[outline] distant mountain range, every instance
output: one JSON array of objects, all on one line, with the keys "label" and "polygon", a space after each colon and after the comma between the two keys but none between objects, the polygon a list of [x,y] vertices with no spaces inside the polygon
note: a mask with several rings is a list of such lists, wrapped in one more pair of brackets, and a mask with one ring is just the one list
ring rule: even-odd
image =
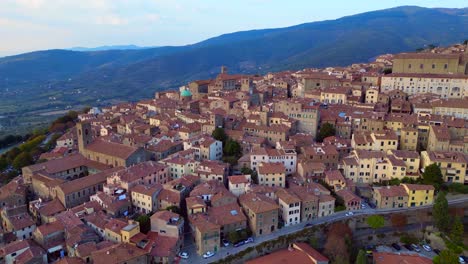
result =
[{"label": "distant mountain range", "polygon": [[[142,48],[134,46],[116,46],[110,49],[99,47],[92,50],[81,51],[71,50],[52,50],[40,51],[0,58],[0,103],[5,104],[14,104],[15,107],[0,107],[0,112],[25,111],[54,108],[63,109],[66,105],[87,104],[93,105],[111,100],[135,100],[144,97],[151,97],[155,91],[179,86],[192,80],[214,77],[219,71],[220,65],[226,65],[231,73],[255,74],[288,69],[296,70],[308,67],[340,66],[358,62],[365,62],[379,54],[411,51],[429,44],[446,45],[462,41],[468,37],[468,9],[435,9],[410,6],[404,6],[344,17],[339,19],[308,23],[284,28],[253,30],[226,34],[191,45],[172,47]],[[48,99],[52,96],[56,99],[52,102]]]},{"label": "distant mountain range", "polygon": [[117,50],[136,50],[140,49],[157,48],[157,46],[148,47],[144,47],[133,45],[111,45],[107,46],[101,46],[92,48],[82,47],[74,47],[67,50],[78,51],[85,51],[83,52],[92,51],[98,51]]}]

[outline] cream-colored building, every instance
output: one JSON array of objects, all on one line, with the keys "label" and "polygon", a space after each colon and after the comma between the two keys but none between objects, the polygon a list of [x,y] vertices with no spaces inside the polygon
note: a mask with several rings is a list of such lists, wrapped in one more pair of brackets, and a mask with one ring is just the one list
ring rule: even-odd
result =
[{"label": "cream-colored building", "polygon": [[250,193],[239,196],[239,201],[248,219],[249,225],[252,232],[255,236],[267,235],[275,232],[278,226],[278,211],[279,207],[275,201],[262,194]]},{"label": "cream-colored building", "polygon": [[421,151],[421,165],[423,169],[428,166],[434,163],[440,167],[445,182],[468,183],[468,178],[466,175],[467,164],[467,160],[464,154],[457,152],[451,152],[429,151]]},{"label": "cream-colored building", "polygon": [[382,77],[381,91],[401,90],[410,95],[422,93],[431,93],[439,95],[443,98],[459,98],[461,99],[468,96],[468,76],[452,75],[448,74],[442,75],[434,75],[411,73],[413,74],[393,73]]},{"label": "cream-colored building", "polygon": [[378,99],[379,93],[378,89],[375,88],[371,88],[366,90],[365,99],[365,103],[372,104],[374,104],[378,102]]},{"label": "cream-colored building", "polygon": [[140,184],[135,186],[131,190],[131,198],[132,204],[136,211],[146,214],[149,214],[157,211],[158,207],[158,201],[157,197],[162,189],[162,184],[148,185],[144,185]]},{"label": "cream-colored building", "polygon": [[382,151],[354,150],[350,156],[344,158],[342,164],[339,166],[343,171],[345,178],[350,179],[359,184],[366,183],[371,184],[375,182],[387,181],[393,178],[403,179],[406,175],[406,165],[402,160],[398,159],[393,155],[388,155]]},{"label": "cream-colored building", "polygon": [[286,185],[286,170],[285,166],[281,163],[267,163],[263,162],[259,164],[258,169],[258,181],[259,185],[262,185],[274,187],[285,187]]},{"label": "cream-colored building", "polygon": [[356,132],[352,134],[351,145],[353,149],[368,150],[381,151],[396,150],[398,146],[398,137],[394,131],[390,130],[384,130],[376,132]]},{"label": "cream-colored building", "polygon": [[281,217],[284,223],[284,226],[288,226],[297,224],[301,222],[301,199],[292,192],[287,189],[282,189],[277,192],[276,195],[277,196],[280,209]]},{"label": "cream-colored building", "polygon": [[403,53],[395,55],[393,59],[392,73],[423,74],[453,74],[468,75],[468,53],[459,53],[447,54],[423,52],[421,53]]}]

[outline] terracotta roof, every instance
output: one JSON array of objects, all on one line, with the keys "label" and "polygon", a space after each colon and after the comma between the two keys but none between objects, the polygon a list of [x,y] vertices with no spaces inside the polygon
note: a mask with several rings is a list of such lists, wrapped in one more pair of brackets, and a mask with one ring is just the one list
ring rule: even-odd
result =
[{"label": "terracotta roof", "polygon": [[267,163],[263,162],[259,164],[258,169],[259,174],[268,174],[285,173],[286,171],[286,169],[283,163],[278,162],[276,163]]},{"label": "terracotta roof", "polygon": [[286,203],[286,204],[290,204],[294,203],[301,202],[301,199],[292,191],[288,189],[279,189],[276,193],[277,198],[282,201]]},{"label": "terracotta roof", "polygon": [[99,250],[92,253],[92,258],[95,263],[123,263],[145,255],[147,254],[145,251],[137,247],[127,243],[120,243],[110,247]]},{"label": "terracotta roof", "polygon": [[85,264],[85,261],[77,257],[69,257],[67,256],[57,261],[56,264]]},{"label": "terracotta roof", "polygon": [[107,179],[107,177],[111,175],[115,172],[119,171],[123,169],[123,167],[113,167],[115,168],[108,169],[95,174],[90,174],[90,175],[60,184],[57,188],[61,189],[65,195],[70,193],[77,192],[90,186],[92,186],[101,183],[105,183]]},{"label": "terracotta roof", "polygon": [[65,208],[62,204],[58,199],[55,199],[51,201],[43,204],[42,205],[38,210],[42,217],[43,216],[51,216],[56,214],[65,210]]},{"label": "terracotta roof", "polygon": [[52,174],[67,170],[67,169],[71,169],[87,165],[88,160],[80,154],[73,154],[59,159],[55,159],[40,163],[29,166],[28,167],[31,171],[35,172],[39,171],[43,171],[49,174]]},{"label": "terracotta roof", "polygon": [[152,249],[150,253],[151,256],[160,257],[167,257],[169,256],[177,250],[176,247],[178,242],[178,238],[174,237],[166,236],[158,234],[157,239],[153,240],[155,241],[154,247],[152,247]]},{"label": "terracotta roof", "polygon": [[402,264],[431,264],[433,263],[432,259],[420,256],[421,255],[415,254],[394,253],[386,252],[374,252],[373,255],[373,259],[375,264],[393,264],[397,263]]},{"label": "terracotta roof", "polygon": [[163,186],[161,184],[157,184],[149,185],[138,184],[131,189],[132,195],[134,194],[132,193],[137,193],[142,194],[148,196],[153,196],[153,194],[157,193],[162,190]]},{"label": "terracotta roof", "polygon": [[240,184],[249,183],[250,181],[250,175],[232,175],[234,176],[229,176],[228,179],[229,183],[234,184]]},{"label": "terracotta roof", "polygon": [[313,264],[325,262],[328,263],[328,258],[324,256],[314,249],[305,243],[297,242],[293,244],[292,248],[279,250],[272,253],[246,262],[248,264],[288,264],[286,263],[294,264],[298,263],[305,264]]},{"label": "terracotta roof", "polygon": [[345,181],[344,177],[341,172],[342,171],[336,170],[331,170],[329,171],[325,171],[325,178],[326,178],[330,181],[337,181],[341,180],[343,182]]},{"label": "terracotta roof", "polygon": [[404,187],[400,185],[401,186],[391,186],[379,187],[375,187],[373,188],[375,192],[379,192],[382,197],[401,197],[408,196],[408,195]]},{"label": "terracotta roof", "polygon": [[127,159],[129,157],[139,149],[134,147],[133,147],[111,142],[104,141],[99,139],[98,139],[86,146],[87,150],[95,152],[104,154],[109,156],[116,157],[123,159]]},{"label": "terracotta roof", "polygon": [[208,214],[210,218],[213,222],[222,226],[242,222],[246,222],[247,220],[246,216],[244,214],[240,206],[236,203],[232,203],[223,206],[213,207],[209,208],[208,213]]},{"label": "terracotta roof", "polygon": [[213,223],[209,218],[207,214],[193,214],[188,216],[190,224],[194,226],[202,233],[214,231],[219,231],[220,229],[220,225]]},{"label": "terracotta roof", "polygon": [[160,220],[168,221],[174,218],[179,218],[181,217],[179,214],[171,212],[172,211],[163,210],[161,211],[156,212],[149,218],[154,219],[162,219]]},{"label": "terracotta roof", "polygon": [[430,185],[416,184],[402,184],[402,185],[407,187],[410,190],[435,190],[434,186]]},{"label": "terracotta roof", "polygon": [[242,206],[248,208],[255,213],[260,213],[270,211],[277,210],[279,207],[275,201],[262,194],[250,193],[246,193],[248,194],[244,194],[239,197],[239,201]]},{"label": "terracotta roof", "polygon": [[353,200],[357,200],[361,201],[361,198],[355,194],[351,191],[346,189],[343,189],[336,192],[337,195],[343,198],[343,199],[346,203]]}]

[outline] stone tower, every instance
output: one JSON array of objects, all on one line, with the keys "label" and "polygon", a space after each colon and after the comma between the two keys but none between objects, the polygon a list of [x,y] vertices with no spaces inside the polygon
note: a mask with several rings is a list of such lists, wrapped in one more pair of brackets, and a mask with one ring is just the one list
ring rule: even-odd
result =
[{"label": "stone tower", "polygon": [[91,124],[88,122],[80,122],[78,123],[77,124],[78,144],[79,152],[82,154],[86,146],[92,142],[92,135]]}]

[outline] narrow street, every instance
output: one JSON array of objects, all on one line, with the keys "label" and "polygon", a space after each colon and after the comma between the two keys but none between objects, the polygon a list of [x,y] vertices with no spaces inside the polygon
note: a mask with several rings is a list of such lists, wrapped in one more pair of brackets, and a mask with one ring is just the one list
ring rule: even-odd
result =
[{"label": "narrow street", "polygon": [[[347,211],[338,212],[331,215],[295,225],[284,227],[271,234],[255,238],[255,242],[235,248],[231,245],[228,247],[221,247],[219,251],[212,257],[208,259],[204,259],[196,253],[196,247],[193,241],[189,238],[190,234],[186,235],[185,244],[182,251],[189,253],[189,259],[182,259],[180,263],[198,264],[215,262],[228,256],[236,254],[244,250],[249,247],[253,247],[266,241],[275,239],[283,235],[287,235],[304,229],[307,223],[311,223],[313,226],[340,221],[349,218],[367,215],[396,213],[402,211],[407,211],[423,209],[432,207],[432,205],[408,208],[380,209],[375,209],[369,208],[353,211],[354,215],[349,217],[345,215]],[[454,199],[448,201],[449,205],[453,205],[468,202],[468,197],[464,197],[462,198]],[[405,230],[411,230],[416,228],[420,228],[420,224],[412,224],[405,227]],[[386,227],[381,230],[388,232],[394,230],[390,227]],[[359,236],[367,232],[373,232],[370,230],[360,230]]]}]

